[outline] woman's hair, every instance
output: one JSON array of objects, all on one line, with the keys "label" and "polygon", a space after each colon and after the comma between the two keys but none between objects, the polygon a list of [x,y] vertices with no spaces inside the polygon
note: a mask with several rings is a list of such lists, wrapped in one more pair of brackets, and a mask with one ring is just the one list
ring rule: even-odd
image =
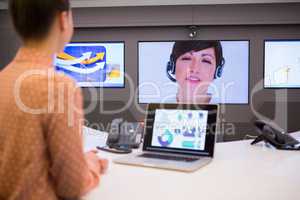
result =
[{"label": "woman's hair", "polygon": [[43,39],[48,33],[55,19],[55,15],[59,12],[67,11],[70,9],[70,5],[69,0],[9,0],[9,8],[13,23],[16,30],[23,40],[34,39]]},{"label": "woman's hair", "polygon": [[202,40],[204,41],[199,40],[195,41],[191,40],[192,41],[176,41],[173,47],[171,58],[172,58],[174,63],[176,63],[176,60],[182,55],[188,52],[193,51],[198,51],[203,50],[209,48],[214,48],[216,57],[216,65],[218,66],[222,66],[224,62],[223,53],[222,47],[220,42],[215,40],[208,41]]}]

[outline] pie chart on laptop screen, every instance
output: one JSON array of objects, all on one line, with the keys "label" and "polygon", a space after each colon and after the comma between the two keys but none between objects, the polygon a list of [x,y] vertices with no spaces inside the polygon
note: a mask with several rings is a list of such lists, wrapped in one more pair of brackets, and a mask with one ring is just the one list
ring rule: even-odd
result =
[{"label": "pie chart on laptop screen", "polygon": [[161,146],[166,147],[171,145],[174,139],[172,133],[168,130],[166,130],[164,134],[160,136],[158,136],[158,140],[161,145]]}]

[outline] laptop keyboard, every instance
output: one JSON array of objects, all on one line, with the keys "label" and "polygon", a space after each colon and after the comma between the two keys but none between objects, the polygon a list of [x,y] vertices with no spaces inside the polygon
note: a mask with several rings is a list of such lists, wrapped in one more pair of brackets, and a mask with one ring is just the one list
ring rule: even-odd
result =
[{"label": "laptop keyboard", "polygon": [[180,161],[191,162],[199,160],[201,158],[196,158],[184,157],[172,156],[168,155],[164,155],[154,154],[145,153],[141,155],[138,156],[141,157],[146,158],[161,159],[165,160]]}]

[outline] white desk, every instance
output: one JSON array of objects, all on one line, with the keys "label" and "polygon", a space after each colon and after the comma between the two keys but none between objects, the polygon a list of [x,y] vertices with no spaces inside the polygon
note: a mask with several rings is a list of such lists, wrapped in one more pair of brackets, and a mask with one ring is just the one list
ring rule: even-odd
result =
[{"label": "white desk", "polygon": [[[220,143],[216,144],[215,158],[210,164],[193,173],[186,173],[139,167],[135,167],[115,164],[111,162],[108,173],[103,177],[99,186],[85,197],[82,199],[92,200],[184,200],[252,200],[300,200],[300,152],[280,151],[268,148],[262,145],[256,146],[250,146],[250,140],[246,141]],[[117,157],[116,155],[101,152],[98,154],[110,160]]]}]

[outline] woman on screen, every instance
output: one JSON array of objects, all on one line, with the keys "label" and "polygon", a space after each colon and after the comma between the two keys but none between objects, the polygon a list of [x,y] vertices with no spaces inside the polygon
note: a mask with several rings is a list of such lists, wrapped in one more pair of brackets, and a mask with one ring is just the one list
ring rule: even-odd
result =
[{"label": "woman on screen", "polygon": [[57,74],[53,65],[54,55],[62,51],[73,35],[73,27],[72,14],[68,0],[9,0],[9,7],[14,26],[22,41],[22,45],[13,61],[0,72],[0,180],[0,199],[26,199],[37,200],[78,199],[89,191],[97,186],[100,180],[100,176],[107,169],[107,161],[98,158],[95,151],[84,153],[82,135],[82,128],[83,116],[81,91],[77,88],[72,80],[66,76]]},{"label": "woman on screen", "polygon": [[213,83],[214,79],[222,77],[222,72],[225,61],[223,57],[223,53],[221,43],[218,41],[176,41],[173,47],[171,55],[167,67],[167,74],[170,80],[178,83],[178,89],[176,99],[177,103],[192,103],[196,104],[205,103],[211,103],[212,95],[208,93],[209,86]]}]

